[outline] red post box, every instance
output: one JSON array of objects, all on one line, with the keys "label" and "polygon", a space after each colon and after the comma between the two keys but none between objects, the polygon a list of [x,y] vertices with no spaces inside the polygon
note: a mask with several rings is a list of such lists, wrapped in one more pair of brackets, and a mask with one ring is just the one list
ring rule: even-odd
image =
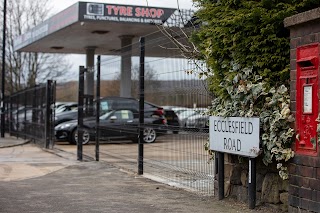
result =
[{"label": "red post box", "polygon": [[302,46],[297,48],[297,62],[296,67],[297,71],[296,88],[296,144],[295,142],[296,153],[315,156],[318,150],[317,126],[318,108],[318,91],[319,59],[319,43]]}]

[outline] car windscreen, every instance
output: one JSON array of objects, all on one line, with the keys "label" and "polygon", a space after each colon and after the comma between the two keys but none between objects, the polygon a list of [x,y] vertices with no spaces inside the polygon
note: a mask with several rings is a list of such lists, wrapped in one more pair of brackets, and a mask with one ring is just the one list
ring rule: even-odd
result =
[{"label": "car windscreen", "polygon": [[100,102],[101,110],[103,113],[111,110],[120,109],[138,109],[138,102],[137,100],[129,99],[128,100],[124,99],[107,99],[105,100],[101,100]]},{"label": "car windscreen", "polygon": [[112,115],[113,111],[110,111],[104,114],[99,117],[101,120],[107,119],[110,115],[111,113]]}]

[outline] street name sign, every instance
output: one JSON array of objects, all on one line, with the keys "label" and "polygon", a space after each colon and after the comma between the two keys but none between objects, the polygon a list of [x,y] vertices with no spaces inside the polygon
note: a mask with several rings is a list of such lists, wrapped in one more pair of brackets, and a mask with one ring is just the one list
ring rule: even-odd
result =
[{"label": "street name sign", "polygon": [[260,122],[259,118],[237,117],[225,117],[210,116],[209,135],[210,145],[210,149],[215,151],[232,154],[251,157],[257,157],[259,154]]}]

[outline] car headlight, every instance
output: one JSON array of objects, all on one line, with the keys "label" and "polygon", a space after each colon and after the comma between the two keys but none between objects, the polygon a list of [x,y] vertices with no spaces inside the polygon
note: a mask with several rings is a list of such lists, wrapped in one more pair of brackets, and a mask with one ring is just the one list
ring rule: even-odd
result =
[{"label": "car headlight", "polygon": [[65,129],[71,126],[71,124],[61,124],[56,127],[57,130],[64,129]]}]

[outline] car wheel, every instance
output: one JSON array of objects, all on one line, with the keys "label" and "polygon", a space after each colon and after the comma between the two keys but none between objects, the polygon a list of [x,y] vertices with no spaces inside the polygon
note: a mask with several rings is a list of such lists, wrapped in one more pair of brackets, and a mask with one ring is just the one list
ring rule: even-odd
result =
[{"label": "car wheel", "polygon": [[[83,140],[82,144],[84,145],[89,143],[90,141],[90,135],[88,129],[85,129],[84,127],[83,132]],[[73,131],[72,136],[72,142],[73,144],[77,144],[78,140],[78,130],[77,128]]]},{"label": "car wheel", "polygon": [[157,135],[156,136],[156,131],[152,128],[147,127],[147,128],[144,129],[143,133],[144,137],[143,135],[144,138],[143,139],[145,143],[151,143],[155,142]]}]

